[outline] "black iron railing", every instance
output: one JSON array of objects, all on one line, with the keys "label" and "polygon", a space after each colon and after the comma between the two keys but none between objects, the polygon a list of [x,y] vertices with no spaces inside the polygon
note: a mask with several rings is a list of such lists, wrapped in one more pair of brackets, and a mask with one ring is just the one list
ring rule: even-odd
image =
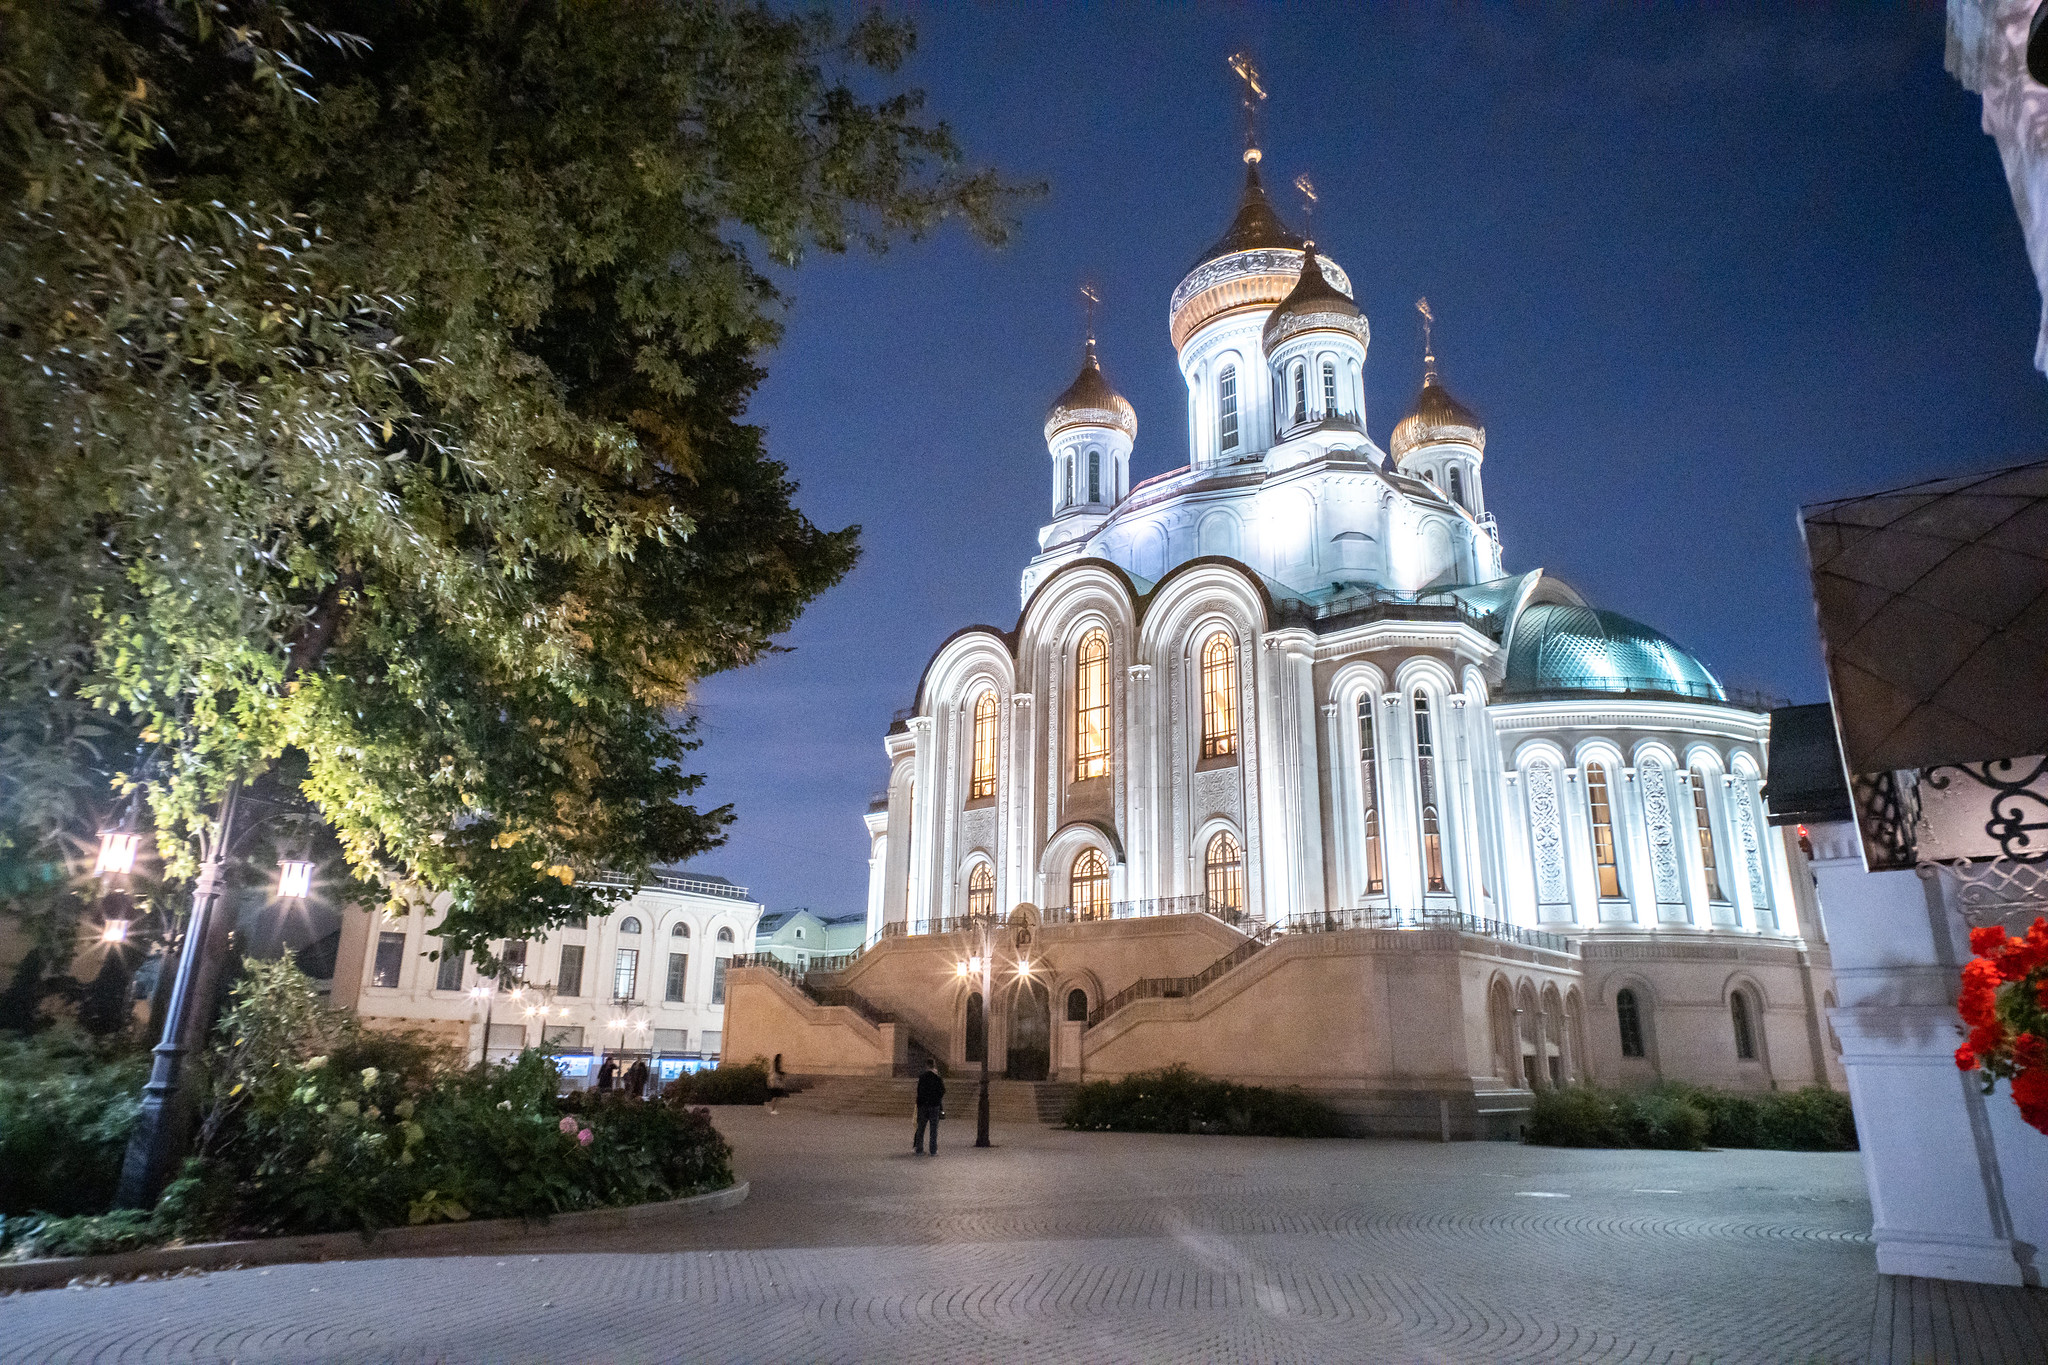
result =
[{"label": "black iron railing", "polygon": [[1577,951],[1569,939],[1562,936],[1449,910],[1408,910],[1368,907],[1337,911],[1305,913],[1290,917],[1278,927],[1285,933],[1324,933],[1358,929],[1450,929],[1549,951],[1572,954]]},{"label": "black iron railing", "polygon": [[1133,1001],[1149,998],[1180,998],[1192,995],[1256,954],[1272,941],[1272,932],[1263,925],[1259,931],[1246,939],[1200,972],[1189,976],[1143,978],[1101,1002],[1091,1011],[1087,1023],[1090,1029]]},{"label": "black iron railing", "polygon": [[[816,1004],[848,1008],[872,1024],[877,1025],[896,1022],[894,1016],[875,1008],[863,997],[849,988],[812,982],[808,977],[822,970],[815,959],[808,967],[800,967],[771,954],[736,954],[728,960],[730,968],[756,967],[775,971]],[[854,954],[841,955],[850,959]]]}]

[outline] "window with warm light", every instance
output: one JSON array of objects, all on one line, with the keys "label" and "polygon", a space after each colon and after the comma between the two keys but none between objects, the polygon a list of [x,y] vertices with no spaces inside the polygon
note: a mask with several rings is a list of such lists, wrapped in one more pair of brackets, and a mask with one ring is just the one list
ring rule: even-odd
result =
[{"label": "window with warm light", "polygon": [[967,911],[970,916],[991,916],[994,908],[995,885],[992,869],[988,863],[977,863],[969,875],[967,897]]},{"label": "window with warm light", "polygon": [[1203,704],[1202,758],[1211,759],[1235,755],[1238,745],[1237,676],[1232,642],[1226,634],[1219,632],[1210,637],[1202,649],[1201,680]]},{"label": "window with warm light", "polygon": [[1362,693],[1358,700],[1360,786],[1367,894],[1379,894],[1385,891],[1384,859],[1378,803],[1374,705],[1372,693]]},{"label": "window with warm light", "polygon": [[1244,870],[1241,849],[1233,835],[1226,831],[1217,833],[1208,843],[1204,860],[1205,882],[1210,909],[1240,912],[1244,905]]},{"label": "window with warm light", "polygon": [[1219,401],[1219,449],[1225,451],[1233,449],[1239,444],[1239,425],[1237,375],[1236,366],[1226,366],[1221,372],[1218,389]]},{"label": "window with warm light", "polygon": [[1447,891],[1439,813],[1433,738],[1429,700],[1425,693],[1417,691],[1413,697],[1418,786],[1421,814],[1422,853],[1426,892],[1439,893]]},{"label": "window with warm light", "polygon": [[996,758],[998,731],[998,704],[994,690],[986,690],[980,694],[973,708],[969,800],[993,799],[996,789]]},{"label": "window with warm light", "polygon": [[1711,818],[1705,787],[1710,774],[1703,770],[1690,773],[1700,859],[1708,900],[1723,901],[1726,897],[1718,878],[1715,843]]},{"label": "window with warm light", "polygon": [[1081,919],[1105,919],[1109,912],[1109,875],[1105,860],[1099,850],[1087,849],[1076,857],[1070,872],[1070,905]]},{"label": "window with warm light", "polygon": [[1108,646],[1105,632],[1096,628],[1081,640],[1076,658],[1075,687],[1075,781],[1085,781],[1107,777],[1109,773]]},{"label": "window with warm light", "polygon": [[1599,896],[1609,899],[1619,898],[1621,893],[1608,783],[1604,766],[1598,763],[1588,763],[1585,769],[1585,776]]}]

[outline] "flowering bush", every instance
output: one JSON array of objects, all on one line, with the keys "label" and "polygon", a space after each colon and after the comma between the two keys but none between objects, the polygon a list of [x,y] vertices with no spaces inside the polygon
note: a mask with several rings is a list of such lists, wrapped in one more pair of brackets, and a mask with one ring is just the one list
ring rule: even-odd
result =
[{"label": "flowering bush", "polygon": [[2001,926],[1977,928],[1969,935],[1974,958],[1963,968],[1959,1010],[1970,1034],[1956,1053],[1957,1065],[1965,1072],[1982,1071],[1985,1094],[1991,1094],[1999,1077],[2008,1079],[2023,1121],[2048,1134],[2048,918],[2037,918],[2022,938],[2010,938]]}]

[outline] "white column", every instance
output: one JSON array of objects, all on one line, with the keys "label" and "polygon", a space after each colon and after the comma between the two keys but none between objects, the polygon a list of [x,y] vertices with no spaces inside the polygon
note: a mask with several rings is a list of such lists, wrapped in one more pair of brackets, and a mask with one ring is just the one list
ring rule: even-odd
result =
[{"label": "white column", "polygon": [[1002,892],[1012,906],[1022,901],[1037,903],[1038,893],[1031,874],[1036,861],[1038,839],[1033,826],[1036,805],[1034,799],[1036,743],[1031,693],[1018,691],[1011,696],[1009,756],[1011,828],[1009,832],[1007,861],[1008,885]]},{"label": "white column", "polygon": [[1328,890],[1337,909],[1356,907],[1364,901],[1363,879],[1353,861],[1361,861],[1357,850],[1361,839],[1354,793],[1359,778],[1355,746],[1349,744],[1343,704],[1328,701],[1320,707],[1326,746],[1331,758],[1327,770],[1331,791],[1330,810],[1333,827],[1329,833],[1333,851],[1330,863],[1333,878]]},{"label": "white column", "polygon": [[1295,904],[1299,909],[1319,912],[1331,908],[1324,877],[1322,802],[1322,758],[1316,722],[1317,708],[1313,691],[1313,642],[1294,641],[1283,652],[1283,665],[1291,675],[1292,723],[1295,740],[1295,817],[1290,834],[1295,850]]},{"label": "white column", "polygon": [[1485,917],[1487,909],[1480,891],[1479,860],[1482,855],[1471,771],[1468,714],[1469,697],[1463,691],[1447,696],[1446,726],[1455,746],[1453,780],[1445,784],[1448,791],[1455,789],[1455,888],[1460,908],[1466,913]]},{"label": "white column", "polygon": [[1536,927],[1540,921],[1533,867],[1533,854],[1529,834],[1529,820],[1522,772],[1511,769],[1501,775],[1502,840],[1503,858],[1508,886],[1506,893],[1508,909],[1504,916],[1508,921],[1528,927]]},{"label": "white column", "polygon": [[1693,794],[1694,776],[1691,768],[1682,766],[1675,769],[1671,777],[1674,836],[1682,844],[1679,850],[1685,874],[1691,925],[1704,928],[1712,926],[1712,910],[1707,894],[1704,868],[1700,855],[1702,847],[1695,817],[1696,803]]},{"label": "white column", "polygon": [[1387,779],[1382,785],[1385,843],[1384,852],[1391,908],[1417,912],[1423,907],[1424,879],[1420,848],[1420,824],[1415,766],[1412,706],[1399,691],[1389,691],[1381,696],[1381,753],[1387,769]]},{"label": "white column", "polygon": [[932,754],[933,720],[927,716],[914,716],[907,722],[913,741],[911,835],[908,870],[907,920],[914,928],[932,916],[934,824],[932,812],[935,808]]},{"label": "white column", "polygon": [[1636,923],[1644,925],[1656,923],[1656,894],[1654,872],[1650,858],[1647,819],[1637,767],[1627,765],[1621,769],[1621,781],[1616,808],[1617,841],[1627,849],[1623,883],[1632,905]]}]

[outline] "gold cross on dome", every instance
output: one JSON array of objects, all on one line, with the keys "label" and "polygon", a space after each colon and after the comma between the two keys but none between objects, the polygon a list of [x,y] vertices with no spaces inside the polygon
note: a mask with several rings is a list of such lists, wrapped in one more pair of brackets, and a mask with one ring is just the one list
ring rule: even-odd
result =
[{"label": "gold cross on dome", "polygon": [[1086,318],[1087,337],[1090,342],[1094,341],[1093,319],[1094,311],[1100,304],[1099,292],[1093,284],[1082,284],[1080,292],[1085,301],[1084,306]]},{"label": "gold cross on dome", "polygon": [[1242,99],[1246,119],[1246,149],[1244,157],[1247,163],[1256,164],[1261,158],[1257,136],[1256,117],[1257,103],[1268,98],[1261,76],[1248,52],[1237,52],[1228,58],[1229,66],[1246,87]]}]

